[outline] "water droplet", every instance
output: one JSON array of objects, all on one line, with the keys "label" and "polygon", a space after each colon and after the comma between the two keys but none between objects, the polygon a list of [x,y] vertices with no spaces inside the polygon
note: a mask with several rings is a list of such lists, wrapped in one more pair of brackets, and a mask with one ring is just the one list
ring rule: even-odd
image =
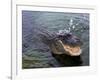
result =
[{"label": "water droplet", "polygon": [[71,27],[73,24],[73,19],[71,17],[69,24]]},{"label": "water droplet", "polygon": [[75,25],[73,25],[72,28],[75,29]]}]

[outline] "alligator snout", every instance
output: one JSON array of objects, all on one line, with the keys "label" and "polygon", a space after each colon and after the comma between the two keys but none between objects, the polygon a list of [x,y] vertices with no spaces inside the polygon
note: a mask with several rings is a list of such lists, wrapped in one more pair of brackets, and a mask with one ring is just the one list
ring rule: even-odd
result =
[{"label": "alligator snout", "polygon": [[78,46],[82,46],[83,42],[77,37],[74,35],[70,33],[64,35],[60,35],[58,36],[59,38],[63,43],[72,47]]}]

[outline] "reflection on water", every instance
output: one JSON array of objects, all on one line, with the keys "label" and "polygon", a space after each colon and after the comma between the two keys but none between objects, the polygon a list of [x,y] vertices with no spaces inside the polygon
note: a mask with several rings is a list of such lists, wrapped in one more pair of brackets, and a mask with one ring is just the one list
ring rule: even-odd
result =
[{"label": "reflection on water", "polygon": [[58,55],[56,54],[52,54],[53,57],[58,61],[61,66],[65,66],[69,67],[74,66],[82,66],[83,61],[82,60],[81,56],[71,56],[63,54]]},{"label": "reflection on water", "polygon": [[85,13],[63,13],[47,12],[29,11],[22,11],[22,52],[23,50],[22,56],[23,54],[22,61],[22,67],[25,68],[39,68],[56,67],[63,67],[52,55],[47,45],[44,44],[41,40],[41,35],[38,34],[42,34],[46,36],[50,35],[49,36],[48,39],[51,39],[55,37],[56,36],[55,33],[60,34],[63,32],[67,32],[66,33],[70,32],[74,34],[80,38],[83,41],[84,45],[82,47],[83,52],[81,56],[83,63],[82,65],[84,66],[88,66],[89,64],[89,14]]}]

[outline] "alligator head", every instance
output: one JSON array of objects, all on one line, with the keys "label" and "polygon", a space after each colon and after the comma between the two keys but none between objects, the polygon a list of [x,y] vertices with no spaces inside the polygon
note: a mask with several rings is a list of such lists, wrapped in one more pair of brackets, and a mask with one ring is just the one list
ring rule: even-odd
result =
[{"label": "alligator head", "polygon": [[68,33],[64,34],[63,35],[61,34],[62,35],[59,34],[55,40],[55,42],[54,40],[50,46],[49,46],[51,50],[54,54],[66,54],[72,56],[79,56],[82,52],[82,51],[81,47],[83,43],[82,42],[78,37],[73,35],[74,34]]}]

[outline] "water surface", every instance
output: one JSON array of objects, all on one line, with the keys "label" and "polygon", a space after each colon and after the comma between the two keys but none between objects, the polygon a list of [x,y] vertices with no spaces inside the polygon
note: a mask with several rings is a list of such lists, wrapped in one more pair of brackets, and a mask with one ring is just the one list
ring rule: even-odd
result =
[{"label": "water surface", "polygon": [[[81,56],[83,61],[83,66],[88,66],[89,64],[89,14],[85,13],[69,13],[53,12],[46,12],[40,11],[42,12],[36,11],[22,11],[22,67],[23,69],[30,68],[41,68],[58,67],[66,67],[68,66],[63,66],[53,57],[52,56],[50,51],[48,47],[48,46],[41,42],[40,37],[36,35],[42,31],[38,30],[39,29],[44,29],[50,32],[51,33],[55,32],[56,33],[60,31],[58,30],[67,30],[79,37],[83,42],[85,44],[82,47],[82,49],[83,51]],[[37,31],[33,31],[36,29],[37,27]]]}]

